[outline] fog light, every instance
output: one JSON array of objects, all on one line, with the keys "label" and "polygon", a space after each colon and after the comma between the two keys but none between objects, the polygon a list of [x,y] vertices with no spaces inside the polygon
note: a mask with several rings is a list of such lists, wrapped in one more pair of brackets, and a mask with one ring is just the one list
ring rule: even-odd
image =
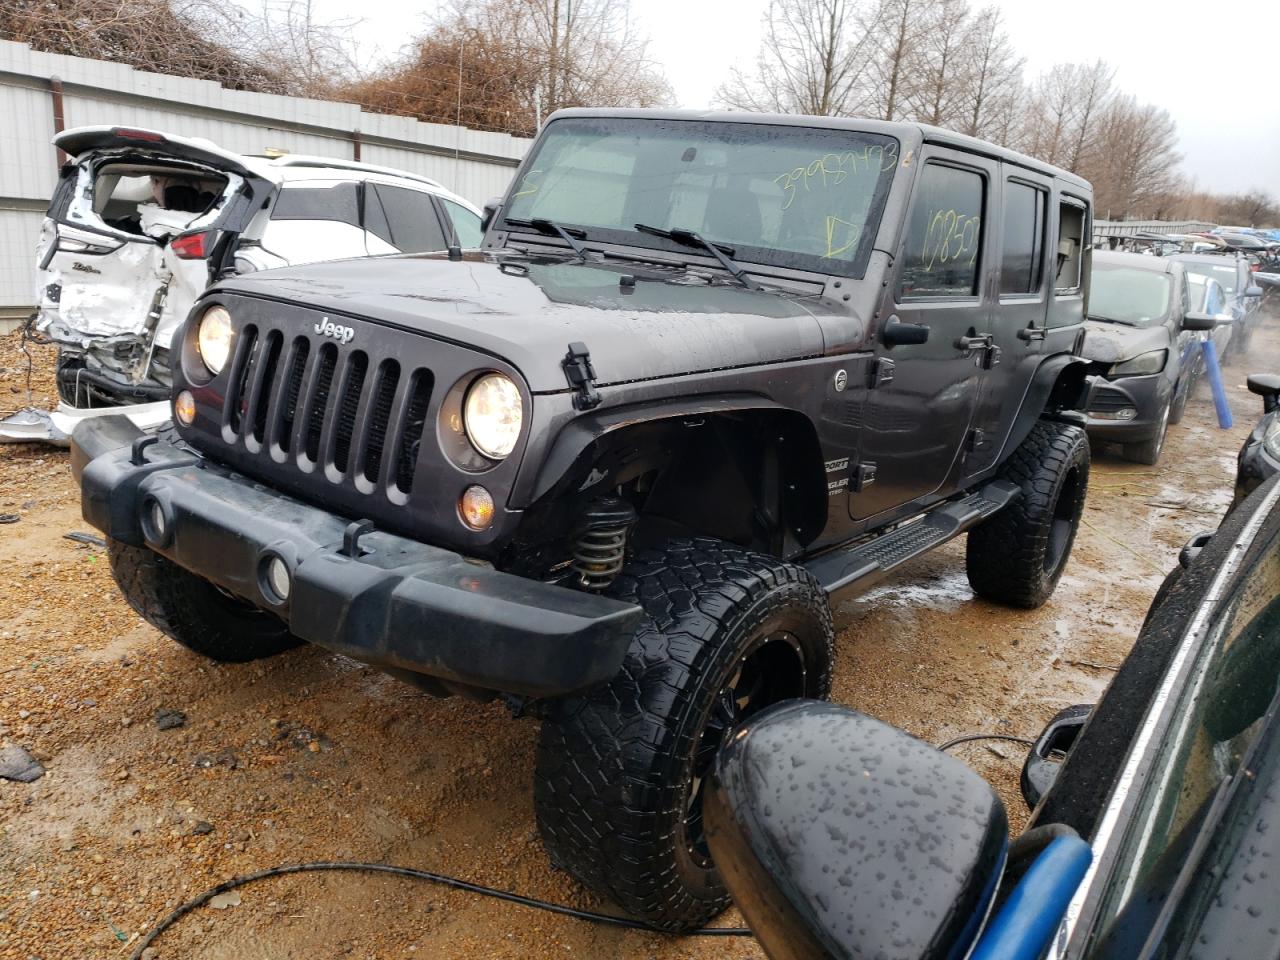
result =
[{"label": "fog light", "polygon": [[1129,406],[1112,411],[1090,411],[1089,416],[1098,420],[1114,420],[1127,421],[1135,419],[1137,415],[1137,409]]},{"label": "fog light", "polygon": [[486,529],[492,524],[495,513],[495,506],[492,496],[484,487],[477,485],[472,485],[465,490],[459,502],[459,514],[464,524],[470,528],[478,531]]},{"label": "fog light", "polygon": [[155,542],[162,542],[166,538],[167,528],[167,521],[163,510],[158,501],[151,500],[149,504],[148,515],[152,538]]},{"label": "fog light", "polygon": [[191,425],[196,415],[196,407],[193,395],[189,391],[184,389],[178,393],[174,401],[174,410],[175,416],[180,423],[185,426]]},{"label": "fog light", "polygon": [[280,556],[272,556],[267,563],[266,572],[267,584],[281,602],[288,600],[291,589],[291,579],[289,569]]}]

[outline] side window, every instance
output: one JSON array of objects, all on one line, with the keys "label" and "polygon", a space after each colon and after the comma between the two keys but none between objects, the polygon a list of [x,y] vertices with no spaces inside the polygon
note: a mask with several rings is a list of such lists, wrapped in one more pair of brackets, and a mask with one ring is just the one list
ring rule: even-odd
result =
[{"label": "side window", "polygon": [[374,184],[374,188],[380,200],[389,227],[393,245],[402,252],[413,253],[443,250],[448,246],[430,195],[422,192],[385,184]]},{"label": "side window", "polygon": [[1026,294],[1038,292],[1041,286],[1043,257],[1043,242],[1047,201],[1047,192],[1027,184],[1010,180],[1005,182],[1000,294]]},{"label": "side window", "polygon": [[442,198],[442,202],[448,215],[451,220],[460,246],[465,249],[478,249],[481,244],[483,232],[480,226],[480,218],[468,209],[453,201]]},{"label": "side window", "polygon": [[1056,294],[1069,294],[1081,289],[1081,269],[1084,249],[1085,211],[1083,207],[1069,201],[1059,203],[1059,226],[1056,256],[1057,269],[1054,287]]},{"label": "side window", "polygon": [[977,295],[985,192],[985,179],[978,172],[936,163],[928,163],[922,172],[908,227],[900,296],[901,300],[947,297],[970,297]]},{"label": "side window", "polygon": [[344,181],[319,185],[286,185],[281,189],[271,213],[271,220],[329,220],[359,226],[358,185],[354,182]]},{"label": "side window", "polygon": [[373,184],[365,183],[364,224],[365,229],[388,244],[393,245],[391,230]]}]

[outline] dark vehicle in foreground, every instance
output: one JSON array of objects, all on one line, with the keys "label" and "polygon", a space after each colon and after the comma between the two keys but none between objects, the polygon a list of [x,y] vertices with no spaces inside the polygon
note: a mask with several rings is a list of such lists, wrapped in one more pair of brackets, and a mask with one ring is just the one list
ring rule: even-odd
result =
[{"label": "dark vehicle in foreground", "polygon": [[803,701],[778,706],[742,726],[716,760],[706,801],[710,845],[736,903],[770,957],[779,960],[876,957],[921,958],[1130,960],[1141,957],[1280,958],[1280,930],[1275,919],[1280,827],[1280,480],[1272,479],[1229,515],[1215,535],[1192,543],[1153,604],[1137,643],[1097,705],[1072,707],[1058,715],[1037,739],[1022,773],[1023,794],[1033,810],[1026,832],[1010,841],[1004,808],[990,787],[962,764],[890,726],[844,708]]},{"label": "dark vehicle in foreground", "polygon": [[1088,287],[1090,187],[1078,178],[991,145],[920,125],[842,119],[620,111],[564,111],[547,122],[502,201],[491,205],[482,254],[350,261],[226,279],[200,299],[176,343],[175,436],[154,440],[109,420],[76,430],[73,447],[87,520],[107,534],[114,577],[135,610],[180,643],[218,660],[248,660],[307,640],[386,669],[434,694],[494,698],[542,720],[535,777],[536,820],[553,861],[633,915],[670,930],[698,924],[729,903],[703,830],[703,783],[722,738],[741,718],[780,700],[828,695],[834,635],[829,597],[857,594],[912,558],[967,531],[967,575],[980,596],[1028,608],[1050,597],[1070,553],[1088,484],[1083,362],[1076,357]]},{"label": "dark vehicle in foreground", "polygon": [[1121,444],[1125,459],[1152,465],[1159,459],[1169,425],[1179,423],[1191,395],[1202,360],[1197,342],[1201,331],[1212,331],[1219,351],[1225,350],[1231,335],[1231,316],[1225,312],[1222,289],[1215,280],[1193,284],[1179,258],[1161,258],[1100,250],[1094,254],[1087,332],[1081,353],[1090,363],[1091,385],[1087,405],[1089,438]]},{"label": "dark vehicle in foreground", "polygon": [[1249,261],[1242,255],[1188,254],[1175,256],[1176,261],[1182,263],[1190,279],[1204,284],[1211,279],[1217,281],[1225,296],[1225,312],[1232,314],[1233,322],[1229,346],[1234,355],[1247,352],[1254,332],[1261,321],[1260,305],[1264,291],[1254,280]]}]

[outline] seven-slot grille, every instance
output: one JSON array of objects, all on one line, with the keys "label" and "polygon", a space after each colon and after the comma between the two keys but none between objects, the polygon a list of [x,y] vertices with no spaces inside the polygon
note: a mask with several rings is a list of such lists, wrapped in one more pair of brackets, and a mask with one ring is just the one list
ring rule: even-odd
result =
[{"label": "seven-slot grille", "polygon": [[277,463],[292,463],[305,474],[321,470],[330,482],[350,481],[362,494],[382,490],[394,501],[405,503],[411,490],[433,384],[433,374],[428,368],[404,369],[395,357],[373,358],[367,352],[249,322],[240,330],[229,376],[221,423],[223,440],[231,445],[241,441],[249,453],[264,453]]}]

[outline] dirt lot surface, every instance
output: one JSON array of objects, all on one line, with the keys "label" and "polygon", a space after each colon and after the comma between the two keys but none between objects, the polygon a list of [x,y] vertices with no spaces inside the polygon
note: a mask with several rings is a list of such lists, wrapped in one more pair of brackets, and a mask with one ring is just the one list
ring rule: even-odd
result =
[{"label": "dirt lot surface", "polygon": [[[22,744],[48,771],[30,785],[0,781],[0,958],[126,957],[139,935],[181,900],[232,875],[288,862],[355,858],[414,866],[561,902],[596,907],[565,875],[552,870],[537,838],[531,806],[535,721],[510,719],[501,706],[437,700],[320,648],[302,648],[260,664],[222,667],[202,661],[143,624],[116,594],[102,549],[65,540],[64,533],[85,529],[64,451],[31,445],[0,448],[0,512],[21,518],[0,528],[0,746]],[[1236,427],[1220,431],[1204,388],[1171,434],[1159,468],[1140,467],[1097,453],[1085,518],[1067,574],[1049,605],[1029,614],[976,601],[965,580],[962,543],[926,556],[869,596],[841,608],[835,699],[893,722],[932,742],[979,730],[1032,736],[1063,705],[1096,699],[1133,641],[1153,593],[1191,533],[1215,527],[1230,500],[1236,452],[1260,412],[1260,403],[1243,389],[1246,372],[1280,370],[1280,320],[1273,319],[1256,335],[1251,358],[1231,362],[1226,376]],[[311,873],[247,886],[238,905],[195,912],[157,942],[157,957],[232,960],[334,957],[762,957],[753,940],[702,940],[611,930],[405,879]],[[967,744],[956,753],[996,784],[1018,828],[1026,819],[1017,791],[1020,747]],[[16,335],[0,338],[0,416],[27,403],[24,361]],[[36,351],[35,403],[52,402],[48,348]],[[161,709],[185,713],[183,726],[160,729],[155,716]]]}]

